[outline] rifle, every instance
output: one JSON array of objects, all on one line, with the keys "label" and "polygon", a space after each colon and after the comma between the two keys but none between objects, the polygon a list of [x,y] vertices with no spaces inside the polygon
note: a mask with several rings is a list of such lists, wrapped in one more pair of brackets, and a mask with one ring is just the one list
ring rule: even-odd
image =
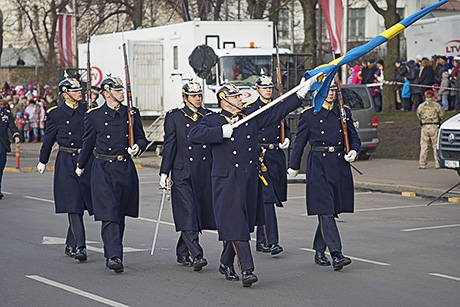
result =
[{"label": "rifle", "polygon": [[133,121],[133,117],[134,111],[132,97],[131,87],[129,73],[128,61],[127,56],[126,47],[126,43],[123,43],[122,48],[123,46],[123,54],[125,67],[126,91],[127,96],[128,116],[128,135],[129,147],[133,147],[134,143]]},{"label": "rifle", "polygon": [[[277,64],[276,69],[277,77],[277,81],[279,96],[283,95],[282,94],[282,83],[281,72],[280,61],[279,52],[278,37],[277,28],[275,25],[275,38],[276,56],[276,60]],[[284,118],[280,120],[280,143],[284,143],[285,139]]]},{"label": "rifle", "polygon": [[91,92],[91,88],[92,78],[91,73],[90,54],[90,39],[89,32],[88,30],[87,39],[87,108],[88,110],[91,109],[92,105],[92,100],[91,96],[92,96]]}]

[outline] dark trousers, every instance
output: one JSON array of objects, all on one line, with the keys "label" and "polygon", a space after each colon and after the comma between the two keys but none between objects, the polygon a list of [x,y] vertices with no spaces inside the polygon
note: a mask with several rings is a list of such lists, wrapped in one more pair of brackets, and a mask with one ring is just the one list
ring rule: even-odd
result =
[{"label": "dark trousers", "polygon": [[86,247],[86,242],[85,231],[83,221],[83,214],[69,213],[68,216],[69,225],[67,233],[66,241],[66,245],[73,248],[80,247]]},{"label": "dark trousers", "polygon": [[265,225],[261,226],[257,226],[257,230],[256,234],[257,240],[257,244],[263,244],[270,245],[279,243],[278,226],[276,212],[274,203],[264,203],[265,219]]},{"label": "dark trousers", "polygon": [[189,255],[195,258],[198,256],[203,256],[204,254],[203,250],[199,243],[199,235],[198,231],[181,231],[181,235],[179,237],[176,248],[176,256],[187,256]]},{"label": "dark trousers", "polygon": [[103,241],[104,247],[104,257],[108,259],[116,257],[123,259],[123,246],[122,241],[124,233],[125,225],[124,216],[119,222],[109,221],[103,221],[101,228],[101,236]]},{"label": "dark trousers", "polygon": [[3,174],[7,159],[7,152],[6,148],[2,143],[1,145],[0,162],[0,191],[1,193],[2,181]]},{"label": "dark trousers", "polygon": [[229,266],[233,266],[235,256],[236,256],[239,269],[242,272],[246,270],[254,270],[254,264],[250,247],[249,241],[223,241],[223,250],[221,256],[220,262],[225,265]]},{"label": "dark trousers", "polygon": [[328,248],[330,253],[337,252],[341,252],[342,250],[341,240],[334,216],[331,214],[326,215],[318,215],[318,225],[314,239],[313,244],[313,249],[319,252],[323,252]]}]

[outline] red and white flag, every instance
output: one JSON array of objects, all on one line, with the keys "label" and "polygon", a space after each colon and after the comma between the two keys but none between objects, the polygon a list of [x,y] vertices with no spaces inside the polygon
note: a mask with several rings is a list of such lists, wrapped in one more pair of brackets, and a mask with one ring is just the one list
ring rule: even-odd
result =
[{"label": "red and white flag", "polygon": [[60,64],[61,68],[73,68],[73,57],[72,46],[73,48],[72,39],[72,15],[60,14],[58,16],[58,28],[59,42]]},{"label": "red and white flag", "polygon": [[336,54],[342,54],[342,29],[343,9],[342,0],[320,0],[321,7],[326,20],[329,35],[332,46]]}]

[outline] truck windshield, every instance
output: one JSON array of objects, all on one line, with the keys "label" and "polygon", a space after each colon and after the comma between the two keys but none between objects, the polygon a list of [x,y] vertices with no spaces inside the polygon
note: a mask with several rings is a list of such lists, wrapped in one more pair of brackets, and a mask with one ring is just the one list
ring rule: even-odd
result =
[{"label": "truck windshield", "polygon": [[219,70],[222,77],[223,81],[232,83],[238,86],[254,86],[256,79],[261,75],[261,69],[263,69],[268,76],[271,72],[271,56],[224,56],[219,59]]}]

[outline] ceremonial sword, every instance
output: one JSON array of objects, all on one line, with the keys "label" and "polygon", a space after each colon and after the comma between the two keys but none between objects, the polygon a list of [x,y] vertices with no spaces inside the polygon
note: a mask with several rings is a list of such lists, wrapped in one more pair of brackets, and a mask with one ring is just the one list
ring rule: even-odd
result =
[{"label": "ceremonial sword", "polygon": [[167,186],[165,187],[161,187],[162,192],[159,210],[153,239],[151,251],[151,255],[155,254],[154,253],[160,225],[162,212],[167,193],[170,189],[172,185],[172,180],[167,179]]}]

